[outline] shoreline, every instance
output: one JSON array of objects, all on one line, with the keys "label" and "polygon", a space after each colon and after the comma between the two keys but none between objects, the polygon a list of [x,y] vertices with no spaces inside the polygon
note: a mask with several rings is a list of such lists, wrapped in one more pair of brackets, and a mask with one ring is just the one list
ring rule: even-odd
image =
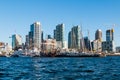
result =
[{"label": "shoreline", "polygon": [[106,54],[106,56],[120,56],[120,53],[115,53],[113,54]]}]

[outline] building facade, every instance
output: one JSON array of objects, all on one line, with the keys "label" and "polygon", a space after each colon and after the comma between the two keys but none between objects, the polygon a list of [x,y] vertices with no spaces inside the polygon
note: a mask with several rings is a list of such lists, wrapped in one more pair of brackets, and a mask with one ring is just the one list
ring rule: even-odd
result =
[{"label": "building facade", "polygon": [[102,42],[98,40],[96,40],[92,41],[91,45],[92,43],[92,48],[94,52],[101,52],[102,50]]},{"label": "building facade", "polygon": [[116,47],[116,52],[119,53],[120,53],[120,46]]},{"label": "building facade", "polygon": [[34,23],[30,26],[29,39],[29,47],[32,48],[37,48],[39,51],[41,48],[41,26],[40,22],[36,22]]},{"label": "building facade", "polygon": [[16,34],[12,35],[12,49],[18,48],[22,46],[22,37],[20,35]]},{"label": "building facade", "polygon": [[45,41],[44,40],[44,35],[42,30],[41,32],[41,42]]},{"label": "building facade", "polygon": [[115,48],[114,41],[103,41],[102,44],[102,51],[113,52],[115,52]]},{"label": "building facade", "polygon": [[106,31],[106,41],[103,41],[102,44],[102,51],[113,52],[115,52],[114,37],[114,30],[112,29],[110,29]]},{"label": "building facade", "polygon": [[25,47],[27,50],[29,47],[29,35],[26,35]]},{"label": "building facade", "polygon": [[72,48],[76,49],[80,49],[80,27],[78,26],[73,26],[73,27],[69,33],[68,36],[68,40],[69,48],[71,48],[74,49]]},{"label": "building facade", "polygon": [[68,34],[68,47],[69,49],[72,48],[72,43],[71,40],[72,42],[71,36],[72,38],[71,30]]},{"label": "building facade", "polygon": [[85,47],[89,52],[91,49],[91,43],[88,37],[84,37],[84,41]]},{"label": "building facade", "polygon": [[106,41],[113,41],[114,39],[114,30],[112,29],[110,29],[106,31]]},{"label": "building facade", "polygon": [[0,51],[4,50],[5,48],[5,43],[4,42],[0,42]]},{"label": "building facade", "polygon": [[95,40],[103,41],[102,40],[102,31],[99,29],[98,29],[95,34]]},{"label": "building facade", "polygon": [[47,39],[43,41],[42,46],[42,50],[46,52],[50,52],[55,49],[56,49],[56,47],[57,43],[55,39]]},{"label": "building facade", "polygon": [[64,47],[63,43],[64,45],[64,24],[59,24],[55,27],[57,28],[54,30],[54,39],[56,39],[56,41],[61,41],[62,45],[62,49]]}]

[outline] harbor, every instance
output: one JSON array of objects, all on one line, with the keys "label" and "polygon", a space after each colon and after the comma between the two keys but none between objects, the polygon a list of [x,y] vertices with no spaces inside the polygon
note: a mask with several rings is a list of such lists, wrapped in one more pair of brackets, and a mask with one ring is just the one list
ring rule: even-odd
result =
[{"label": "harbor", "polygon": [[[47,52],[41,52],[27,51],[27,52],[20,49],[20,50],[12,52],[14,53],[9,53],[5,52],[7,53],[3,52],[5,53],[0,53],[0,57],[106,57],[106,54],[104,53],[96,53],[88,52],[90,53],[84,52],[60,52],[54,51],[56,52],[51,52],[45,53]],[[108,57],[110,55],[109,53]],[[115,54],[110,54],[113,55]]]}]

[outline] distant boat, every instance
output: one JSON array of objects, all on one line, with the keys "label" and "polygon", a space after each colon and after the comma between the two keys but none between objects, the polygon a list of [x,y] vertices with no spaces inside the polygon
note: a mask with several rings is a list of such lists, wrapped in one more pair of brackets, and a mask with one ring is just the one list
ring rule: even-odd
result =
[{"label": "distant boat", "polygon": [[11,56],[12,57],[28,57],[28,56],[24,54],[22,49],[18,49],[20,50],[14,52]]}]

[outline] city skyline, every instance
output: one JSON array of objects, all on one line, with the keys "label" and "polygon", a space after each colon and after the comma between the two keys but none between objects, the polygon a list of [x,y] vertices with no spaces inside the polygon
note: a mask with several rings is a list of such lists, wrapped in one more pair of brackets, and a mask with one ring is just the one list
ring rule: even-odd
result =
[{"label": "city skyline", "polygon": [[41,22],[42,31],[46,34],[45,35],[49,34],[53,36],[53,31],[55,28],[57,24],[64,23],[65,25],[65,39],[67,42],[68,33],[71,29],[73,26],[78,25],[82,26],[83,35],[86,36],[87,36],[87,30],[89,30],[90,34],[90,39],[93,40],[95,39],[95,32],[97,29],[101,29],[102,31],[103,36],[102,38],[104,42],[106,39],[105,34],[106,30],[113,28],[113,25],[116,24],[114,28],[115,32],[115,38],[114,36],[116,46],[118,46],[120,45],[119,40],[120,40],[119,35],[120,37],[119,32],[120,28],[119,27],[118,28],[120,19],[119,16],[120,13],[119,8],[119,3],[120,1],[116,0],[74,0],[68,1],[70,0],[63,1],[65,0],[51,0],[53,1],[45,0],[40,0],[42,1],[37,0],[31,1],[33,0],[23,0],[19,1],[15,0],[9,1],[5,0],[1,0],[0,3],[0,8],[2,11],[0,17],[0,25],[2,29],[0,29],[1,34],[0,35],[0,41],[7,42],[10,44],[11,44],[11,37],[9,40],[9,37],[16,33],[21,35],[23,39],[23,42],[25,42],[25,35],[28,33],[30,24],[37,21]]}]

